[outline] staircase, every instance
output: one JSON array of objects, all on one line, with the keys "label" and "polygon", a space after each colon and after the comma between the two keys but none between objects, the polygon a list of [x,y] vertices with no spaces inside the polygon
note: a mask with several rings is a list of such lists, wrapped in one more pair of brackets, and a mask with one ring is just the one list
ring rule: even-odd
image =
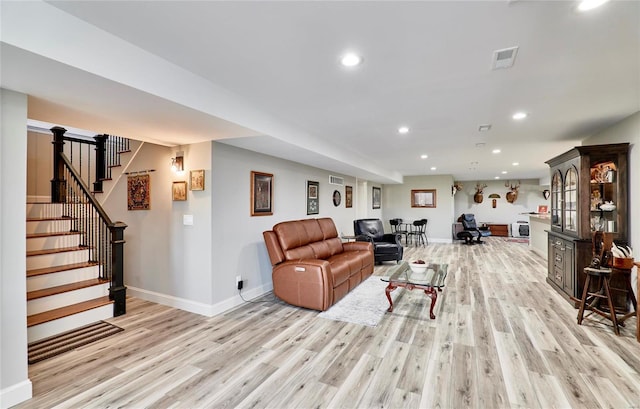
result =
[{"label": "staircase", "polygon": [[112,222],[93,193],[103,193],[103,182],[112,180],[112,168],[120,168],[120,154],[129,152],[129,141],[125,138],[102,135],[96,136],[94,141],[65,136],[66,129],[59,127],[53,127],[53,155],[54,171],[50,203],[38,202],[27,203],[26,237],[27,323],[28,344],[125,313],[126,309],[126,291],[123,268],[125,223]]},{"label": "staircase", "polygon": [[71,231],[73,218],[63,215],[64,205],[48,203],[27,203],[27,252],[26,257],[27,273],[27,313],[28,339],[29,343],[97,321],[113,317],[113,301],[109,299],[110,280],[100,279],[99,262],[90,261],[89,247],[81,245],[83,233]]}]

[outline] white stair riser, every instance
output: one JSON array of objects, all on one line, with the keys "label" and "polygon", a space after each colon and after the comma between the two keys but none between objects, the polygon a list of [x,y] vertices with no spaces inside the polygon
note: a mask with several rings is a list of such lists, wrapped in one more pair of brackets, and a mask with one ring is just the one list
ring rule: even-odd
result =
[{"label": "white stair riser", "polygon": [[78,328],[101,320],[105,320],[113,317],[113,305],[109,304],[104,306],[86,311],[77,314],[41,324],[33,326],[28,328],[28,343],[34,342],[45,338]]},{"label": "white stair riser", "polygon": [[27,270],[64,265],[69,264],[84,262],[88,261],[89,250],[80,250],[78,251],[70,251],[66,252],[49,254],[34,256],[29,256],[26,260]]},{"label": "white stair riser", "polygon": [[71,226],[71,220],[41,220],[37,221],[28,221],[26,224],[26,234],[42,233],[65,232],[70,230]]},{"label": "white stair riser", "polygon": [[83,281],[99,277],[98,276],[99,270],[98,266],[93,266],[82,268],[69,270],[35,276],[27,278],[27,291],[32,291],[73,283],[79,281]]},{"label": "white stair riser", "polygon": [[46,218],[61,217],[63,213],[63,204],[37,203],[28,203],[26,208],[27,218]]},{"label": "white stair riser", "polygon": [[74,234],[72,235],[67,235],[46,237],[42,237],[28,238],[26,242],[26,250],[29,251],[68,247],[79,246],[82,236],[79,234]]},{"label": "white stair riser", "polygon": [[27,301],[27,315],[32,315],[51,310],[82,302],[106,296],[109,294],[109,283],[98,285],[67,292]]}]

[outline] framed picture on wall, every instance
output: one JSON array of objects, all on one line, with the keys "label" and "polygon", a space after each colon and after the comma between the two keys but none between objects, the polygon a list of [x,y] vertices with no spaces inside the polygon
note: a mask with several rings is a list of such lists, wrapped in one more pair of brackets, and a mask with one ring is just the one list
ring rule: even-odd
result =
[{"label": "framed picture on wall", "polygon": [[187,199],[187,182],[185,181],[174,181],[172,187],[172,195],[173,201],[186,201]]},{"label": "framed picture on wall", "polygon": [[251,185],[250,189],[251,201],[251,216],[264,216],[273,214],[273,174],[265,173],[263,172],[251,171],[251,180],[250,178]]},{"label": "framed picture on wall", "polygon": [[345,186],[345,207],[348,208],[352,208],[353,204],[353,187],[351,186]]},{"label": "framed picture on wall", "polygon": [[379,187],[373,187],[372,190],[372,208],[375,209],[380,209],[381,207],[381,188]]},{"label": "framed picture on wall", "polygon": [[205,189],[205,175],[204,170],[194,170],[190,172],[191,185],[190,186],[192,191],[204,191]]},{"label": "framed picture on wall", "polygon": [[319,182],[315,181],[307,181],[307,215],[319,214]]},{"label": "framed picture on wall", "polygon": [[415,190],[411,190],[411,208],[436,208],[436,189],[417,189]]},{"label": "framed picture on wall", "polygon": [[128,176],[127,181],[127,200],[128,210],[150,210],[150,175],[146,174],[147,175]]}]

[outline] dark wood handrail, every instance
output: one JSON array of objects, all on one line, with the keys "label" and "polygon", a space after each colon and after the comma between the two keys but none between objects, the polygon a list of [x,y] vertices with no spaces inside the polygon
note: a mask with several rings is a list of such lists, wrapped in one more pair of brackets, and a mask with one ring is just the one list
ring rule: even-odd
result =
[{"label": "dark wood handrail", "polygon": [[[124,223],[112,221],[100,204],[90,191],[87,185],[82,179],[79,173],[73,166],[68,157],[62,152],[58,152],[57,155],[60,163],[64,170],[61,186],[64,186],[63,202],[59,202],[68,206],[68,216],[75,221],[73,229],[83,232],[82,236],[85,241],[82,245],[88,248],[90,253],[90,260],[98,263],[100,270],[99,274],[100,278],[110,280],[109,295],[110,299],[114,301],[114,316],[126,314],[126,288],[124,284],[124,229],[128,226]],[[96,217],[100,219],[103,224],[93,222]]]},{"label": "dark wood handrail", "polygon": [[75,168],[74,168],[69,159],[62,151],[59,154],[63,162],[68,170],[73,176],[76,182],[81,188],[87,198],[105,223],[111,228],[115,225],[104,210],[97,200],[91,193],[91,192]]}]

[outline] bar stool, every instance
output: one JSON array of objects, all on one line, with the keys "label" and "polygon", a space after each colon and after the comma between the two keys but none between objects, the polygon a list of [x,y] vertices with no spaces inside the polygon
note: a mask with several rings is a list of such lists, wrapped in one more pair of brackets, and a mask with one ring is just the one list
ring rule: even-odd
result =
[{"label": "bar stool", "polygon": [[[588,267],[584,269],[586,277],[579,309],[577,322],[580,326],[584,318],[584,311],[589,310],[611,321],[616,335],[620,335],[619,330],[619,325],[624,326],[624,321],[634,315],[636,312],[629,312],[618,318],[613,302],[611,293],[610,280],[612,274],[626,274],[624,280],[626,283],[627,296],[636,310],[637,308],[637,303],[631,287],[630,278],[631,269],[605,268],[594,268]],[[589,292],[590,285],[592,278],[597,281],[596,288],[600,289],[596,292]],[[607,312],[600,309],[600,302],[606,300],[609,311]]]}]

